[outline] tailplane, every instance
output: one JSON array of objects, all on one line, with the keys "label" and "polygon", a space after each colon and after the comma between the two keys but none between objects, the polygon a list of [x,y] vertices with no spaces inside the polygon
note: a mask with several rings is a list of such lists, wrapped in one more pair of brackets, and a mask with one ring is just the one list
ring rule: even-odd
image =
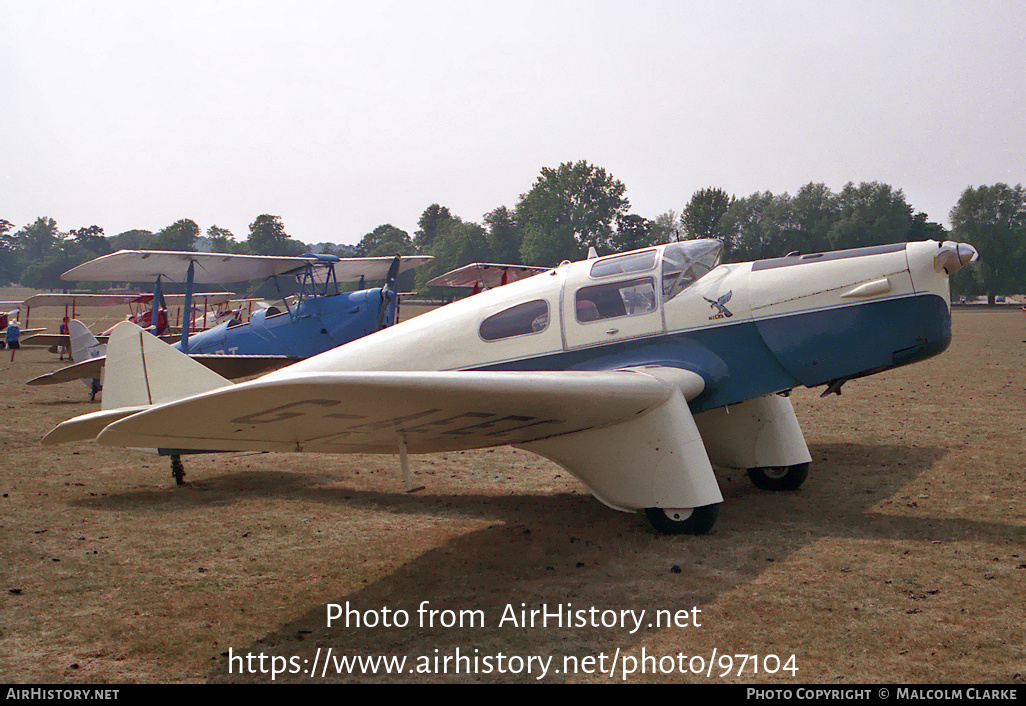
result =
[{"label": "tailplane", "polygon": [[111,423],[158,405],[230,385],[229,381],[130,322],[122,322],[113,328],[106,347],[105,380],[101,410],[65,421],[49,432],[43,439],[43,443],[48,445],[93,439]]},{"label": "tailplane", "polygon": [[115,326],[108,341],[102,409],[107,410],[144,405],[162,404],[230,385],[229,381],[130,322],[123,322]]}]

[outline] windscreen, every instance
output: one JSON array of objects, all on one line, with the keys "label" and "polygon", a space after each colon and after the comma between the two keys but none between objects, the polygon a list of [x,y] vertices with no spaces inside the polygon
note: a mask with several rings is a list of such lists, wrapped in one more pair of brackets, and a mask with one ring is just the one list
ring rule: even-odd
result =
[{"label": "windscreen", "polygon": [[664,248],[662,258],[662,282],[663,302],[671,299],[714,268],[720,263],[722,252],[722,244],[719,240],[703,239],[669,244]]}]

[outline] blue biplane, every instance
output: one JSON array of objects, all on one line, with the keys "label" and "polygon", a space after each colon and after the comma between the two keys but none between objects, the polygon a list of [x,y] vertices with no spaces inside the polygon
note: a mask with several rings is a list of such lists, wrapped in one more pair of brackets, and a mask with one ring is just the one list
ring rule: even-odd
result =
[{"label": "blue biplane", "polygon": [[[123,250],[81,264],[62,275],[62,279],[72,281],[154,282],[152,321],[158,321],[164,283],[184,283],[186,292],[183,311],[191,312],[195,285],[227,283],[271,278],[281,296],[281,303],[254,312],[247,323],[235,317],[205,331],[190,333],[191,316],[183,316],[181,337],[174,347],[228,378],[243,377],[274,369],[323,352],[394,324],[398,309],[397,276],[432,259],[426,256],[346,258],[323,254],[294,257],[235,255],[217,253]],[[98,379],[105,358],[97,357],[32,380],[30,384],[48,384],[75,379]],[[300,283],[298,293],[285,297],[279,279],[293,277]],[[358,291],[343,292],[339,285],[343,282],[358,282]],[[366,283],[384,280],[382,287],[366,288]]]}]

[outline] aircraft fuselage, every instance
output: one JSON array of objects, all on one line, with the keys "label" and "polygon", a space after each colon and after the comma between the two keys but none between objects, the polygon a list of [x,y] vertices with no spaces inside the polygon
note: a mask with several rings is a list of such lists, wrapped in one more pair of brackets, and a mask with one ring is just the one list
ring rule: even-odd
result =
[{"label": "aircraft fuselage", "polygon": [[[237,355],[285,355],[300,359],[310,357],[367,335],[377,330],[382,300],[380,288],[327,296],[307,297],[287,308],[275,306],[255,312],[248,323],[225,322],[211,329],[190,336],[188,352],[194,354]],[[390,325],[395,319],[395,305],[389,301],[383,324]],[[181,351],[182,346],[180,342],[174,346]]]},{"label": "aircraft fuselage", "polygon": [[675,244],[564,265],[543,274],[469,297],[270,375],[351,370],[608,370],[642,366],[677,367],[700,374],[707,389],[689,404],[696,413],[802,385],[811,387],[866,375],[927,358],[944,350],[951,338],[947,272],[935,270],[934,259],[940,244],[926,241],[718,266],[674,292]]}]

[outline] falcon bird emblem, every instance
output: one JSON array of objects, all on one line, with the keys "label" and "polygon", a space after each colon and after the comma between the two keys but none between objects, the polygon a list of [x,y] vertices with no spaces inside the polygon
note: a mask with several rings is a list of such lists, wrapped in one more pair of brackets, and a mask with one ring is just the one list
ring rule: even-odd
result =
[{"label": "falcon bird emblem", "polygon": [[714,301],[714,300],[704,297],[703,298],[719,311],[717,312],[725,317],[731,317],[732,313],[724,305],[730,300],[732,295],[732,289]]}]

